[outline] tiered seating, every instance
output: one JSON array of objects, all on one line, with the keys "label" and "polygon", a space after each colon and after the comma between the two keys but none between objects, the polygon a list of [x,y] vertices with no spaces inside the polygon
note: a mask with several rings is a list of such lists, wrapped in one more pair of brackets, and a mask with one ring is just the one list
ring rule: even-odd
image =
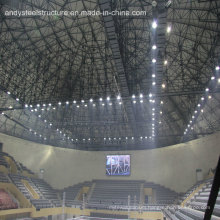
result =
[{"label": "tiered seating", "polygon": [[68,207],[73,207],[71,206],[76,205],[76,200],[75,202],[76,197],[80,190],[83,186],[83,183],[78,183],[80,184],[76,184],[76,185],[65,188],[64,187],[65,197],[65,205]]},{"label": "tiered seating", "polygon": [[0,210],[13,209],[19,208],[18,207],[18,205],[14,202],[13,201],[10,196],[5,190],[1,189],[0,190]]},{"label": "tiered seating", "polygon": [[[200,220],[204,218],[204,212],[189,208],[183,208],[185,209],[180,209],[176,211],[174,209],[164,210],[163,212],[167,218],[167,219],[176,220]],[[219,220],[219,217],[215,216],[212,216],[211,220]]]},{"label": "tiered seating", "polygon": [[31,178],[32,182],[36,185],[44,199],[49,200],[54,206],[58,207],[62,206],[61,203],[60,199],[59,199],[57,194],[55,190],[47,183],[44,180],[35,178]]},{"label": "tiered seating", "polygon": [[100,218],[103,219],[107,218],[112,219],[128,219],[128,215],[111,214],[107,213],[100,213],[92,212],[91,211],[90,216],[94,218],[91,219],[95,220],[99,220]]},{"label": "tiered seating", "polygon": [[7,162],[6,162],[4,157],[5,155],[5,153],[1,152],[0,153],[0,165],[5,166],[7,168],[9,168],[9,166]]},{"label": "tiered seating", "polygon": [[[187,207],[181,208],[176,211],[174,209],[164,210],[164,214],[166,215],[168,219],[175,220],[183,220],[187,219],[192,220],[196,219],[197,220],[203,219],[209,196],[212,184],[213,179],[209,179],[209,180],[204,181],[205,185],[196,193],[193,196],[186,204]],[[220,195],[219,193],[213,213],[212,220],[216,220],[220,219]],[[183,201],[203,182],[199,182],[189,190],[186,193],[183,197]]]},{"label": "tiered seating", "polygon": [[16,166],[17,171],[15,172],[18,173],[22,174],[23,171],[27,171],[27,173],[34,175],[34,173],[30,170],[27,168],[22,164],[16,161],[15,160],[12,156],[7,153],[3,152],[0,152],[0,165],[2,165],[6,167],[7,168],[11,167],[10,166],[10,164],[7,164],[9,163],[5,160],[4,156],[5,156],[11,159],[11,161],[13,161]]},{"label": "tiered seating", "polygon": [[[36,209],[56,207],[60,207],[61,206],[61,202],[57,195],[56,191],[51,188],[47,183],[42,180],[33,178],[33,179],[29,178],[29,177],[18,174],[9,174],[7,178],[6,174],[0,173],[0,182],[10,182],[10,178],[12,180],[11,181],[21,192],[36,208]],[[30,174],[35,174],[32,172],[20,163],[16,162],[13,157],[12,157],[6,153],[2,152],[0,152],[0,165],[2,165],[8,168],[9,166],[4,157],[5,156],[9,157],[13,161],[17,168],[18,173],[23,173],[21,172],[26,171]],[[27,181],[26,183],[24,182]]]},{"label": "tiered seating", "polygon": [[177,198],[177,194],[173,191],[169,189],[161,187],[159,188],[157,188],[156,191],[156,204],[172,204],[174,203],[176,198]]},{"label": "tiered seating", "polygon": [[34,175],[35,174],[21,163],[19,163],[20,168],[24,171],[26,171],[30,174]]},{"label": "tiered seating", "polygon": [[[194,196],[187,204],[188,206],[192,206],[201,207],[200,211],[204,210],[203,207],[207,205],[208,200],[210,193],[212,185],[212,183],[213,179],[209,179],[205,184],[197,193],[196,192]],[[216,201],[215,207],[213,213],[214,215],[219,216],[220,216],[220,193]]]},{"label": "tiered seating", "polygon": [[[9,174],[9,178],[10,177],[12,181],[16,186],[22,193],[36,208],[37,209],[45,208],[49,208],[53,207],[53,204],[47,199],[43,198],[39,190],[30,179],[30,178],[24,176],[13,174]],[[21,181],[22,179],[27,180],[29,184],[35,191],[39,196],[40,194],[40,199],[34,199],[29,191]]]},{"label": "tiered seating", "polygon": [[27,179],[29,184],[35,192],[41,197],[43,198],[43,196],[42,196],[40,191],[37,187],[32,181],[31,179],[26,177],[26,181]]},{"label": "tiered seating", "polygon": [[150,182],[146,182],[144,185],[145,188],[151,188],[155,191],[156,197],[156,202],[155,200],[156,205],[160,205],[162,204],[164,205],[169,204],[173,204],[178,196],[179,195],[175,192],[169,189],[158,184],[157,184]]},{"label": "tiered seating", "polygon": [[198,182],[189,189],[188,188],[187,192],[182,194],[178,199],[178,204],[181,204],[194,190],[201,184],[201,180],[200,182]]},{"label": "tiered seating", "polygon": [[9,176],[12,181],[16,186],[23,194],[27,199],[32,199],[32,197],[29,191],[28,190],[21,181],[21,179],[29,180],[27,179],[29,178],[20,175],[14,174],[9,174]]},{"label": "tiered seating", "polygon": [[136,196],[136,202],[139,203],[140,199],[140,191],[141,183],[143,183],[143,181],[134,181],[114,180],[94,180],[95,184],[95,187],[89,201],[91,203],[102,204],[127,205],[128,203],[128,197],[130,194],[130,204],[134,204],[135,198]]},{"label": "tiered seating", "polygon": [[53,206],[49,200],[43,199],[31,199],[31,203],[34,205],[37,210],[41,209],[42,208],[52,208]]},{"label": "tiered seating", "polygon": [[179,220],[175,215],[174,213],[176,212],[172,209],[171,209],[167,210],[169,209],[164,209],[163,212],[164,216],[165,214],[166,219],[173,220]]},{"label": "tiered seating", "polygon": [[9,182],[9,179],[8,178],[4,173],[0,172],[0,182],[4,182],[5,183]]}]

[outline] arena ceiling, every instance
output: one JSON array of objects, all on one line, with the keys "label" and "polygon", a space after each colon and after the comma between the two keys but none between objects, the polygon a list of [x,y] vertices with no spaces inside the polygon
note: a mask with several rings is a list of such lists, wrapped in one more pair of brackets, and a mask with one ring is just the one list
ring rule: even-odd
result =
[{"label": "arena ceiling", "polygon": [[[32,141],[61,147],[88,150],[109,150],[146,149],[166,146],[194,139],[219,131],[220,127],[220,82],[219,78],[220,52],[220,1],[188,0],[156,1],[140,0],[1,0],[0,35],[0,132]],[[78,14],[41,15],[28,14],[19,16],[13,15],[14,11],[74,12]],[[81,11],[92,12],[101,12],[97,15],[85,15]],[[115,14],[103,14],[103,11],[116,12]],[[116,13],[126,11],[130,13],[125,15]],[[139,16],[132,12],[140,12]],[[156,28],[151,25],[156,22]]]}]

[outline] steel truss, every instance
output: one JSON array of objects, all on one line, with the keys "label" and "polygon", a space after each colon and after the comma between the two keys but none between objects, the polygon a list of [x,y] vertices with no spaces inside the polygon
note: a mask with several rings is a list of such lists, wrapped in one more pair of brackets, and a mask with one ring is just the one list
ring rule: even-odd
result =
[{"label": "steel truss", "polygon": [[[166,146],[197,138],[220,130],[220,108],[219,86],[210,89],[209,93],[212,97],[206,101],[203,111],[199,116],[191,133],[186,137],[182,137],[196,107],[213,75],[218,79],[219,73],[214,68],[220,64],[220,4],[219,0],[207,1],[183,1],[173,0],[169,7],[165,6],[166,1],[157,1],[157,7],[152,7],[152,1],[146,0],[62,0],[21,0],[19,1],[0,1],[1,12],[0,17],[0,106],[0,132],[37,142],[57,146],[87,150],[113,150],[142,149]],[[146,11],[146,16],[109,16],[84,16],[80,15],[72,16],[8,16],[4,13],[11,10],[80,11]],[[153,42],[157,44],[156,88],[152,98],[155,102],[156,107],[156,142],[151,140],[152,109],[148,94],[152,92],[153,73],[152,64],[152,48]],[[152,34],[152,22],[155,15],[158,20],[157,35]],[[171,33],[166,32],[166,26],[171,26]],[[144,94],[143,103],[140,103],[140,94]],[[160,88],[163,83],[166,88]],[[64,103],[69,100],[68,106]],[[93,98],[93,103],[88,102]],[[58,102],[63,102],[59,107]],[[167,65],[163,64],[167,59]],[[135,103],[132,95],[135,95]],[[111,100],[105,100],[109,96]],[[103,101],[98,100],[103,97]],[[118,94],[121,98],[117,99]]]}]

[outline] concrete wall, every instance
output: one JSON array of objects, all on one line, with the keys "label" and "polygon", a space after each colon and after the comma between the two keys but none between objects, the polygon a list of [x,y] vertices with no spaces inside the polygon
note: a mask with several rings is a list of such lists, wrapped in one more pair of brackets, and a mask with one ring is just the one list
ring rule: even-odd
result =
[{"label": "concrete wall", "polygon": [[131,175],[128,177],[110,177],[105,175],[105,156],[108,154],[112,154],[112,152],[94,152],[74,150],[53,147],[51,146],[38,144],[2,134],[0,134],[0,140],[3,144],[3,150],[11,155],[17,160],[33,171],[38,173],[41,168],[45,170],[44,179],[56,188],[61,188],[78,183],[83,181],[95,179],[133,179],[151,181],[158,183],[175,190],[179,192],[185,191],[196,182],[196,169],[201,168],[204,174],[207,173],[210,168],[214,168],[216,166],[220,151],[220,133],[216,133],[216,134],[186,143],[153,150],[114,152],[114,154],[131,154]]}]

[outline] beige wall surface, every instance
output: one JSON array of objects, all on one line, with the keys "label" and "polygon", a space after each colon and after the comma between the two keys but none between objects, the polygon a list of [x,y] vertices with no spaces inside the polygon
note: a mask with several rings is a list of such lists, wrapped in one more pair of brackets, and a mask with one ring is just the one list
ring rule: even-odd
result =
[{"label": "beige wall surface", "polygon": [[[185,143],[157,149],[149,150],[133,151],[103,152],[83,151],[54,147],[35,143],[21,139],[5,135],[0,133],[0,140],[3,144],[3,150],[13,156],[17,160],[36,173],[39,173],[39,169],[45,169],[44,179],[54,187],[57,188],[61,188],[84,181],[89,181],[93,179],[121,179],[142,180],[151,181],[168,187],[178,192],[184,192],[196,182],[196,169],[201,168],[204,174],[206,174],[210,168],[215,168],[220,152],[220,133],[218,133],[199,139]],[[115,177],[110,177],[105,175],[105,156],[109,154],[131,154],[131,176]]]}]

